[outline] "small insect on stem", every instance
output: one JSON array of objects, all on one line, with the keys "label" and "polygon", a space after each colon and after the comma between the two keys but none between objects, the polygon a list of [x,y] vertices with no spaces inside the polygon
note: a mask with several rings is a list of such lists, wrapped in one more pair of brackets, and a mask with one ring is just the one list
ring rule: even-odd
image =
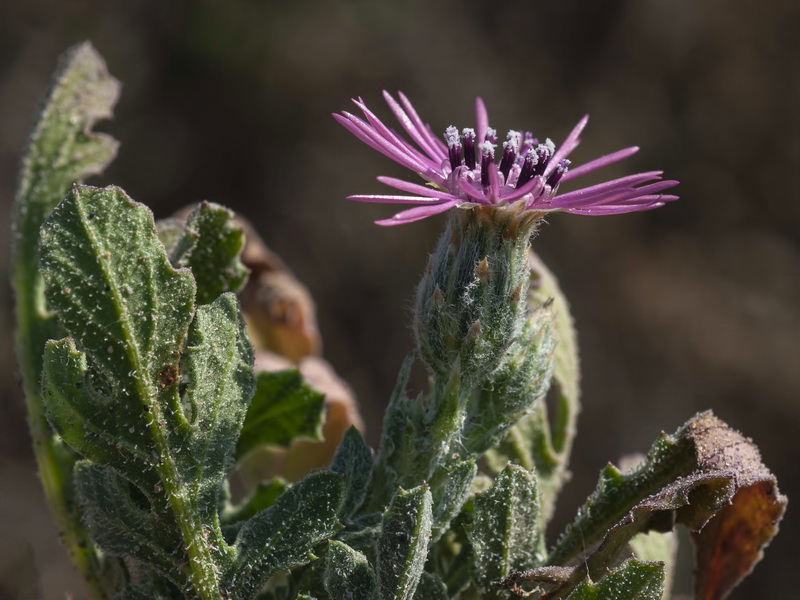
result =
[{"label": "small insect on stem", "polygon": [[173,364],[169,363],[162,367],[158,374],[159,384],[163,389],[171,386],[177,381],[179,374],[177,366]]}]

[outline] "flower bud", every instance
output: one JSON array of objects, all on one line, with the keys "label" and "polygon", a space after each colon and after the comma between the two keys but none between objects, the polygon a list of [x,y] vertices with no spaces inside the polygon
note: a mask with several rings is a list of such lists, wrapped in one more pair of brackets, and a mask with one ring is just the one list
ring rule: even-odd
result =
[{"label": "flower bud", "polygon": [[523,330],[526,319],[526,297],[529,281],[527,258],[529,243],[538,215],[522,210],[522,206],[478,207],[454,211],[423,276],[417,291],[415,329],[419,353],[432,375],[445,379],[458,357],[462,370],[462,381],[472,384],[483,379],[500,366],[508,349]]}]

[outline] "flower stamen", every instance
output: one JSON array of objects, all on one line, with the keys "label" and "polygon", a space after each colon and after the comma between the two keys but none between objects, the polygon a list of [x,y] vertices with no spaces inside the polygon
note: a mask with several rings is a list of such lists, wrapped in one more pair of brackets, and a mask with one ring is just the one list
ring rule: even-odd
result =
[{"label": "flower stamen", "polygon": [[455,171],[457,167],[461,165],[461,155],[462,147],[457,128],[453,126],[449,126],[446,130],[444,137],[448,147],[448,155],[452,171]]},{"label": "flower stamen", "polygon": [[518,131],[510,130],[507,135],[507,139],[503,144],[504,152],[501,161],[499,169],[507,182],[509,173],[513,164],[515,163],[521,135]]},{"label": "flower stamen", "polygon": [[472,170],[476,167],[475,144],[476,134],[474,129],[470,128],[464,128],[462,131],[462,135],[461,139],[463,146],[465,163],[468,169]]},{"label": "flower stamen", "polygon": [[481,153],[481,185],[484,187],[488,187],[490,183],[489,174],[489,165],[494,163],[496,145],[493,143],[487,140],[480,145]]}]

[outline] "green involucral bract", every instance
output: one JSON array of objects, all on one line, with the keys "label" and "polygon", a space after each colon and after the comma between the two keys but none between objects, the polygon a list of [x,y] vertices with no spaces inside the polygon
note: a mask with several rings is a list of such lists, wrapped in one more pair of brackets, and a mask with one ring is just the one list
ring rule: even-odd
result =
[{"label": "green involucral bract", "polygon": [[[502,439],[510,428],[533,409],[547,390],[550,382],[555,342],[552,333],[552,316],[548,302],[529,311],[527,297],[530,280],[528,263],[529,241],[534,227],[529,213],[520,213],[519,207],[481,208],[454,211],[430,261],[418,289],[415,322],[418,354],[431,374],[430,391],[413,401],[404,394],[410,362],[404,366],[387,413],[379,456],[379,487],[376,491],[378,501],[385,503],[398,486],[408,488],[430,481],[435,507],[453,498],[452,484],[447,499],[442,497],[446,473],[459,473],[459,462],[477,458]],[[441,522],[445,527],[454,510],[437,510],[437,514],[449,515]]]}]

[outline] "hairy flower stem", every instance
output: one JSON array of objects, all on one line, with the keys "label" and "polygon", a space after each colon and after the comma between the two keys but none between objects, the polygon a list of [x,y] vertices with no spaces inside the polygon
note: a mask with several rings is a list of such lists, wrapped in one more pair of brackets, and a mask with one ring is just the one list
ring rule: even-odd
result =
[{"label": "hairy flower stem", "polygon": [[412,402],[403,395],[409,364],[405,364],[387,414],[379,459],[386,478],[376,483],[373,507],[385,504],[399,487],[410,488],[425,482],[447,481],[441,470],[451,470],[464,461],[477,458],[532,406],[549,382],[553,344],[549,334],[550,315],[547,310],[528,313],[527,294],[530,281],[528,266],[529,242],[539,215],[520,206],[478,207],[453,212],[418,287],[414,325],[418,353],[429,371],[431,383],[428,393]]}]

